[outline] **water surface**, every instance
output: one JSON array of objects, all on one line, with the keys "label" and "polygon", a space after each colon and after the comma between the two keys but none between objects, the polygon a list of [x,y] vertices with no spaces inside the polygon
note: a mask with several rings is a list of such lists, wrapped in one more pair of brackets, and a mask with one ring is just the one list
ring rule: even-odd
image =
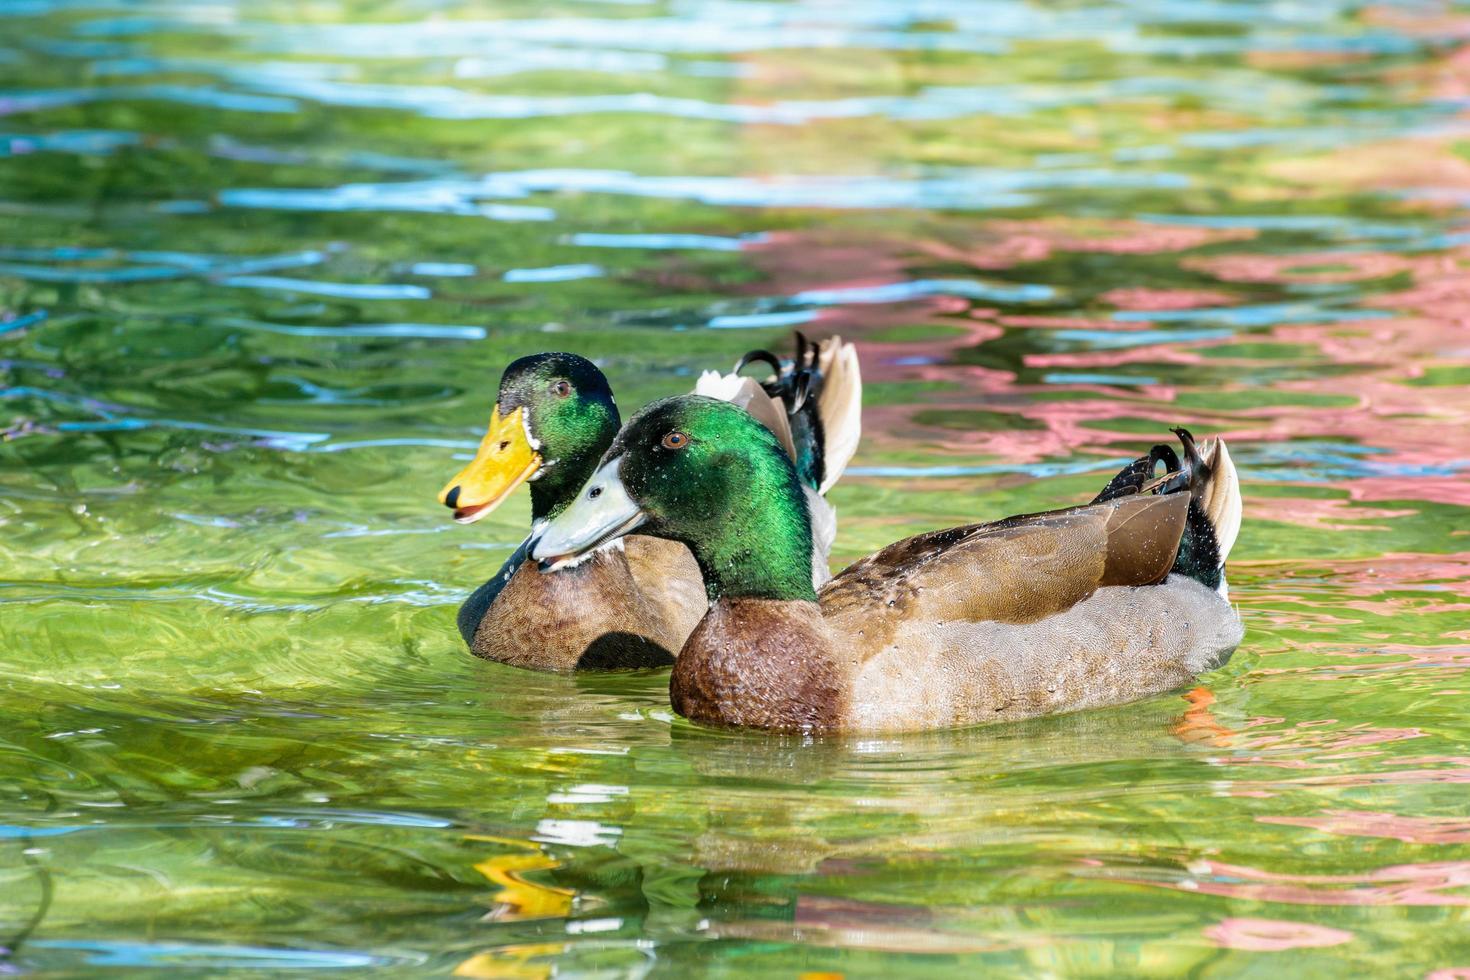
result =
[{"label": "water surface", "polygon": [[[1470,976],[1470,387],[1470,11],[1439,3],[993,2],[243,2],[15,0],[0,9],[0,970],[62,975],[101,970],[493,976],[1097,975]],[[836,501],[842,563],[910,532],[1081,501],[1173,424],[1228,438],[1247,485],[1246,521],[1230,577],[1249,635],[1233,662],[1189,690],[1111,711],[955,733],[814,742],[698,729],[669,713],[666,672],[547,678],[473,660],[461,647],[453,610],[524,535],[524,499],[470,529],[452,525],[433,495],[477,442],[503,364],[530,351],[568,348],[596,358],[629,410],[758,345],[781,345],[791,327],[857,340],[867,381],[866,438]]]}]

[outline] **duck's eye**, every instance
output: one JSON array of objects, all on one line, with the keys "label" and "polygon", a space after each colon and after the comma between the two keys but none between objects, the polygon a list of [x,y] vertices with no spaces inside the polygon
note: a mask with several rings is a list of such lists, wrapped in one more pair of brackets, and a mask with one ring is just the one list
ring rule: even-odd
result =
[{"label": "duck's eye", "polygon": [[570,395],[572,390],[572,385],[566,380],[562,379],[553,382],[550,386],[550,391],[559,397],[566,397]]},{"label": "duck's eye", "polygon": [[661,441],[663,447],[670,450],[677,450],[682,448],[688,443],[689,439],[684,433],[675,431],[665,435]]}]

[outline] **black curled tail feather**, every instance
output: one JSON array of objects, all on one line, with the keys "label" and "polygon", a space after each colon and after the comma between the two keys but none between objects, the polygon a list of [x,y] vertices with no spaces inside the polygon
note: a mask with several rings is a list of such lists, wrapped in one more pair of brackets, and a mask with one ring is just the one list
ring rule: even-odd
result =
[{"label": "black curled tail feather", "polygon": [[1180,471],[1180,460],[1172,447],[1162,444],[1153,446],[1149,453],[1127,464],[1090,503],[1096,504],[1141,492],[1155,480],[1157,464],[1164,463],[1165,472]]},{"label": "black curled tail feather", "polygon": [[795,466],[803,483],[814,488],[821,487],[826,477],[825,431],[818,407],[823,381],[819,365],[820,347],[795,331],[795,357],[785,361],[766,349],[752,350],[740,358],[735,367],[736,375],[749,364],[764,363],[772,367],[773,375],[760,384],[768,395],[781,403],[787,415],[796,452]]},{"label": "black curled tail feather", "polygon": [[1175,467],[1178,471],[1177,475],[1170,477],[1161,488],[1161,492],[1166,493],[1187,489],[1191,492],[1192,497],[1197,499],[1202,495],[1207,484],[1212,475],[1212,470],[1202,457],[1191,433],[1185,428],[1174,428],[1170,430],[1179,438],[1185,454],[1183,463]]}]

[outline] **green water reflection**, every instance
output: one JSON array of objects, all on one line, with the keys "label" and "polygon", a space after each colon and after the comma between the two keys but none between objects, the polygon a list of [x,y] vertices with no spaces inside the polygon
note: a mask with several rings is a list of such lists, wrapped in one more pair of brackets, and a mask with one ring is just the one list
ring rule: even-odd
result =
[{"label": "green water reflection", "polygon": [[[960,2],[195,3],[29,0],[0,6],[0,939],[0,969],[67,975],[102,969],[550,976],[976,975],[1461,975],[1470,968],[1470,627],[1470,374],[1466,116],[1470,11],[1453,5]],[[502,365],[553,347],[595,356],[629,409],[784,336],[792,326],[858,341],[867,385],[865,441],[835,500],[843,563],[909,532],[1086,500],[1116,465],[1175,424],[1228,438],[1247,485],[1246,519],[1230,577],[1249,635],[1237,658],[1194,691],[1084,716],[917,737],[813,742],[702,730],[670,715],[665,672],[545,678],[475,661],[461,648],[452,613],[523,536],[525,500],[468,529],[451,525],[433,495],[476,443]]]}]

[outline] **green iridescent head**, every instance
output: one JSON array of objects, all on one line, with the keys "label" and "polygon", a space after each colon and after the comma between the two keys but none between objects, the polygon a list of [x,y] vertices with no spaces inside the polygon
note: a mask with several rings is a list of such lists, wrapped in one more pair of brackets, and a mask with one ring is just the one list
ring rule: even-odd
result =
[{"label": "green iridescent head", "polygon": [[769,429],[736,405],[700,396],[688,395],[655,402],[636,415],[612,443],[596,472],[570,505],[543,532],[532,553],[546,567],[554,567],[633,530],[686,543],[699,563],[711,600],[726,597],[814,600],[812,580],[812,537],[807,503],[789,456]]},{"label": "green iridescent head", "polygon": [[590,475],[617,432],[620,420],[607,379],[596,366],[583,357],[567,353],[544,353],[516,359],[503,371],[490,425],[474,460],[442,489],[439,500],[455,510],[455,520],[469,524],[491,512],[520,484],[530,480],[533,520],[549,520],[563,509]]}]

